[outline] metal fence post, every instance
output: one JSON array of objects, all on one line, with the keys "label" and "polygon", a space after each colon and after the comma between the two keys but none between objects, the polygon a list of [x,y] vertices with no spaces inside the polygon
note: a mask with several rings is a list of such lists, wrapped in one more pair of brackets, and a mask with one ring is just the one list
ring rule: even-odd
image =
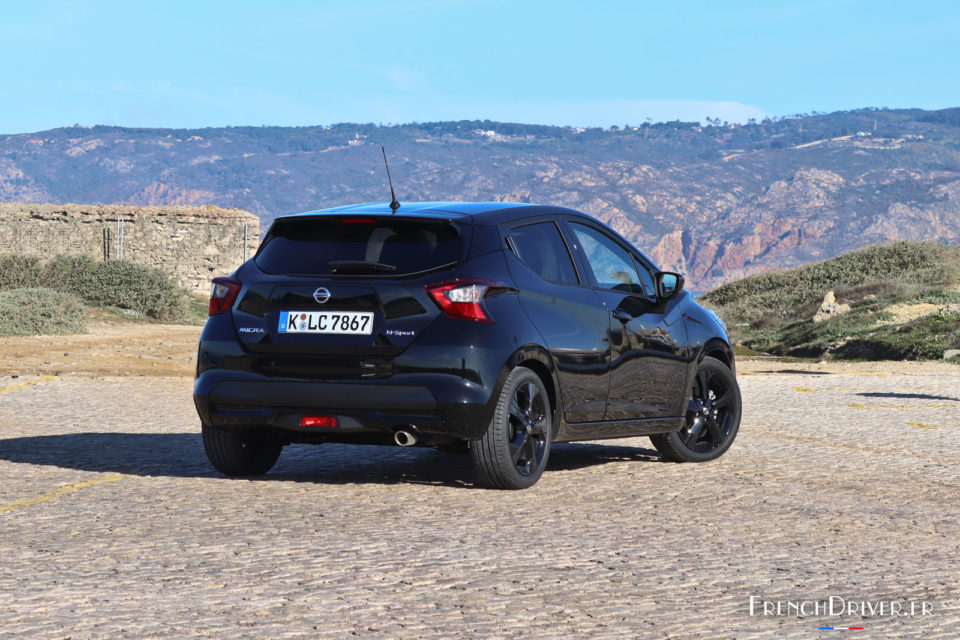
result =
[{"label": "metal fence post", "polygon": [[124,221],[122,217],[118,216],[117,223],[117,237],[116,241],[117,247],[115,259],[119,260],[123,258],[124,227]]}]

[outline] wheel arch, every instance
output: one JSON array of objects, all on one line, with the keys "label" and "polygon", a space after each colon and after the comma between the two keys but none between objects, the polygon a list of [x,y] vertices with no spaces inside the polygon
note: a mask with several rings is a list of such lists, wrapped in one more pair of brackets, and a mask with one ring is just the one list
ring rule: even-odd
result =
[{"label": "wheel arch", "polygon": [[735,359],[732,347],[726,342],[718,338],[714,338],[706,343],[702,349],[698,362],[702,361],[706,357],[712,357],[720,361],[727,366],[730,370],[735,372]]},{"label": "wheel arch", "polygon": [[506,368],[508,371],[520,366],[530,369],[541,379],[547,392],[548,398],[551,404],[552,421],[556,429],[557,420],[562,403],[561,391],[554,364],[547,350],[538,345],[526,345],[514,352]]}]

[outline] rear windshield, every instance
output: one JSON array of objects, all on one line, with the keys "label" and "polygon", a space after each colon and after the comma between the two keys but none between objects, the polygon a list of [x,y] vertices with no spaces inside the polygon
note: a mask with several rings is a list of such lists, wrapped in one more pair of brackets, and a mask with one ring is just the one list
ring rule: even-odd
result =
[{"label": "rear windshield", "polygon": [[388,276],[407,275],[435,269],[456,263],[461,256],[461,240],[457,229],[449,222],[423,219],[372,217],[331,217],[279,219],[271,229],[255,259],[260,269],[270,274],[299,275],[367,275]]}]

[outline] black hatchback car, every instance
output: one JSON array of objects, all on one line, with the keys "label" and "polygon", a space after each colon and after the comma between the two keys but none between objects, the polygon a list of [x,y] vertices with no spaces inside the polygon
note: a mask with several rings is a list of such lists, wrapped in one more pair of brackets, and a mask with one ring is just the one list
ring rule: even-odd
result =
[{"label": "black hatchback car", "polygon": [[204,448],[214,467],[229,476],[266,474],[286,444],[335,442],[469,448],[481,481],[494,487],[516,489],[534,485],[547,464],[551,443],[646,435],[666,458],[676,461],[708,461],[729,449],[740,424],[741,402],[731,347],[719,317],[695,303],[678,274],[662,272],[620,235],[588,215],[558,207],[508,203],[406,203],[394,213],[386,203],[349,206],[276,218],[256,254],[230,276],[213,279],[209,316],[200,339],[194,397],[202,424]]}]

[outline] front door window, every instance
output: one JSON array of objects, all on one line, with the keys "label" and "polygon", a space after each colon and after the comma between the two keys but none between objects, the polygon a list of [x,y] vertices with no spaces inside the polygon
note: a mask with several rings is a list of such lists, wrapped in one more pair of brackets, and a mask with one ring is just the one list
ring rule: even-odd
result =
[{"label": "front door window", "polygon": [[571,226],[593,273],[598,287],[620,291],[630,294],[648,295],[642,280],[630,254],[622,247],[606,235],[591,227],[573,222]]}]

